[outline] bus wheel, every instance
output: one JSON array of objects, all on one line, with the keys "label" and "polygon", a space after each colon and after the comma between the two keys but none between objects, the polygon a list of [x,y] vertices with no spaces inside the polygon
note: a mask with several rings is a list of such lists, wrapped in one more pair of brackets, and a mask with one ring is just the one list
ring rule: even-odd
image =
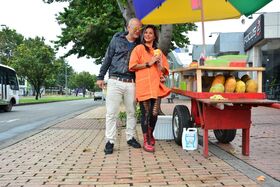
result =
[{"label": "bus wheel", "polygon": [[13,104],[11,100],[10,103],[3,108],[5,112],[10,112],[12,110]]}]

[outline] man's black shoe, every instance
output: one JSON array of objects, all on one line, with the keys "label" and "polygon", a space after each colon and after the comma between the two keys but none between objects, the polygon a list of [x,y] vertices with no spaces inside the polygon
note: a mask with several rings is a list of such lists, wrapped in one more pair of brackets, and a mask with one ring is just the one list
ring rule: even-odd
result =
[{"label": "man's black shoe", "polygon": [[127,144],[133,147],[134,148],[141,148],[141,146],[134,137],[133,138],[127,141]]},{"label": "man's black shoe", "polygon": [[113,143],[110,143],[110,141],[108,141],[105,146],[105,149],[104,150],[105,154],[112,154],[113,153],[113,149],[114,145]]}]

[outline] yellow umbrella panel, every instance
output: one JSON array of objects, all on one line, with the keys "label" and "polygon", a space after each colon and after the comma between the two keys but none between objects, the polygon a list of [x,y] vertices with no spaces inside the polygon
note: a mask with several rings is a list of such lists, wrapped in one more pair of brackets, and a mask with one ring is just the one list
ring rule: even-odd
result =
[{"label": "yellow umbrella panel", "polygon": [[202,10],[204,15],[204,21],[222,20],[227,19],[238,18],[242,15],[249,15],[261,8],[272,0],[164,0],[166,1],[154,0],[134,0],[134,5],[136,10],[136,14],[140,12],[140,15],[143,11],[143,9],[149,9],[149,3],[154,5],[158,1],[159,5],[153,8],[152,11],[147,11],[144,17],[140,16],[140,18],[144,24],[170,24],[183,23],[198,22],[202,19],[200,10],[193,10],[192,6],[194,2],[201,3],[203,8]]}]

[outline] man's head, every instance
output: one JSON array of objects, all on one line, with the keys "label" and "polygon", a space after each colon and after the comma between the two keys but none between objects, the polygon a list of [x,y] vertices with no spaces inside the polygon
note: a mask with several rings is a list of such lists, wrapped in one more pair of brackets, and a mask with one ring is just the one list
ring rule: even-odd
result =
[{"label": "man's head", "polygon": [[130,18],[127,28],[129,37],[131,38],[129,39],[135,39],[139,38],[140,34],[141,34],[142,24],[140,20],[136,18],[132,18],[131,20]]}]

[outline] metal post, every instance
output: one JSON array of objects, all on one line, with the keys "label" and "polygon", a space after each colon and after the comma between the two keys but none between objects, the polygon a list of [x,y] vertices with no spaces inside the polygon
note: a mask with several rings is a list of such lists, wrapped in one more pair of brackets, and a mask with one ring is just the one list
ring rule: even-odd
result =
[{"label": "metal post", "polygon": [[65,64],[65,85],[66,95],[68,95],[68,88],[67,75],[67,64]]},{"label": "metal post", "polygon": [[204,13],[203,0],[201,0],[201,17],[202,31],[202,37],[203,45],[202,58],[205,58],[206,56],[206,48],[205,44],[206,46],[205,41],[205,35],[204,20]]}]

